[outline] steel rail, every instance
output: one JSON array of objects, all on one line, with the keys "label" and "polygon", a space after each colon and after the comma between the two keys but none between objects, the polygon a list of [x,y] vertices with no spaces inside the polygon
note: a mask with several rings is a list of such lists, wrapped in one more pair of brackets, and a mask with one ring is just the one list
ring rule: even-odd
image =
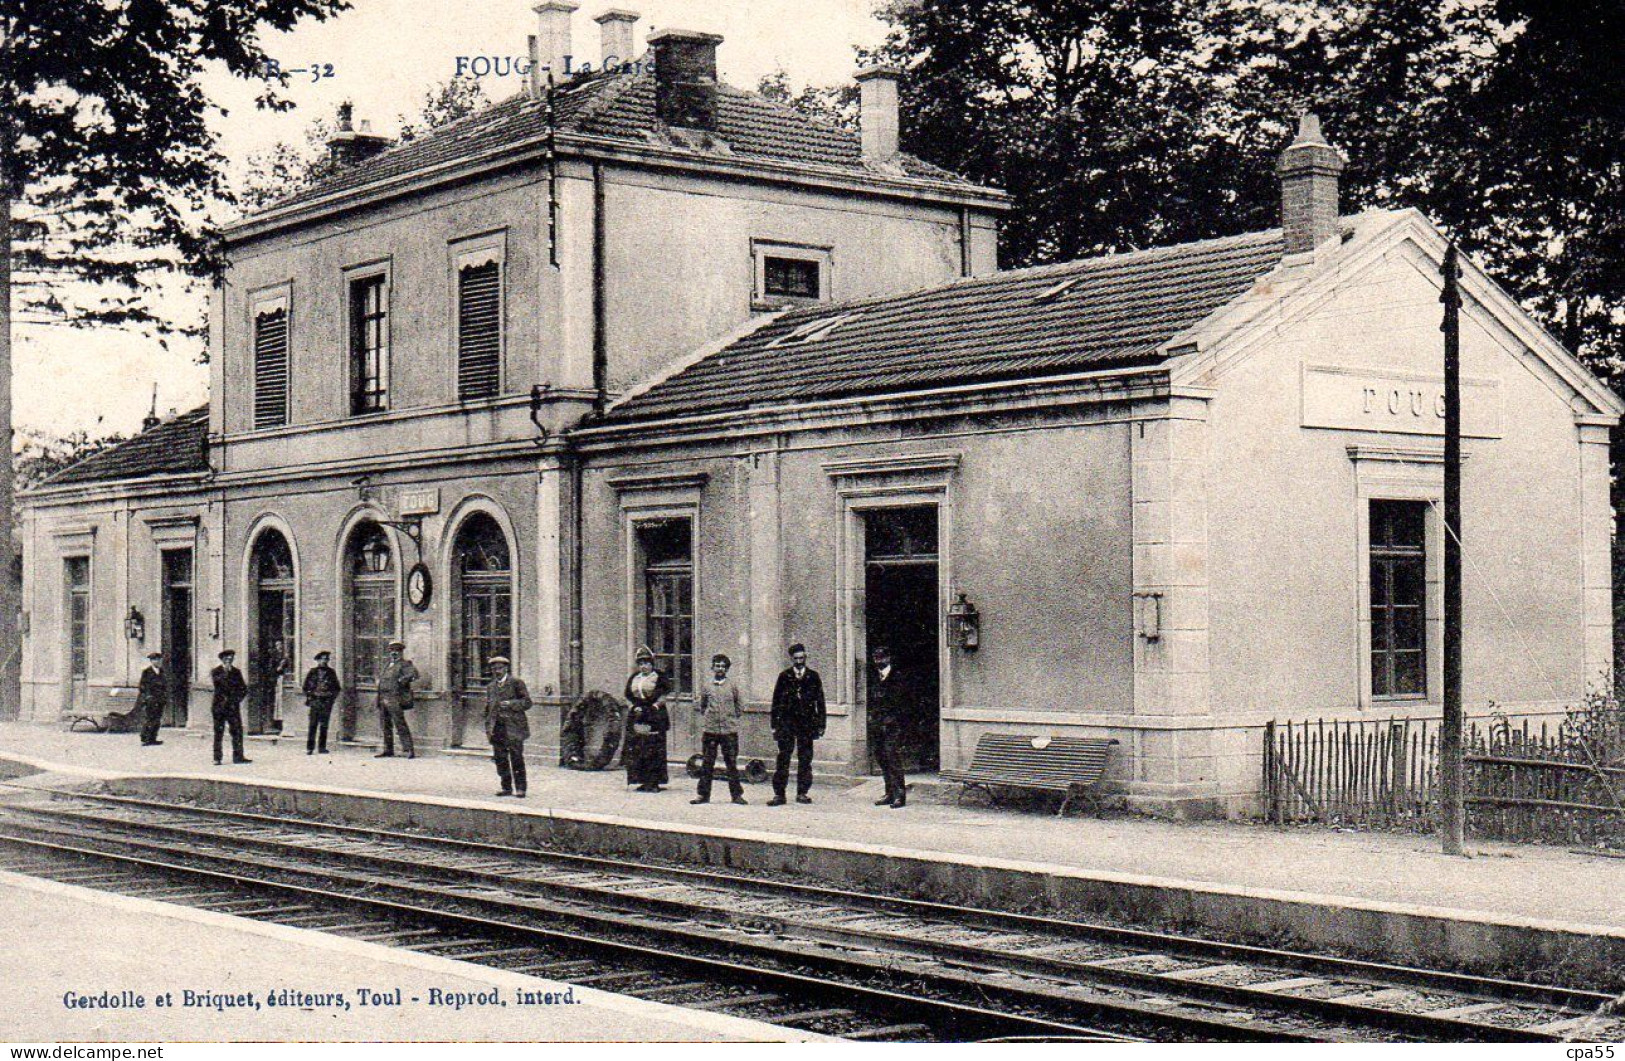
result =
[{"label": "steel rail", "polygon": [[[265,828],[296,835],[290,838],[211,834],[195,826],[148,820],[137,822],[51,807],[32,809],[32,813],[94,825],[110,824],[142,832],[250,847],[299,857],[431,874],[452,883],[462,879],[547,896],[560,894],[635,914],[650,910],[676,918],[728,927],[746,926],[825,943],[872,947],[879,943],[888,951],[952,964],[988,975],[1016,973],[1103,985],[1252,1009],[1302,1014],[1337,1024],[1389,1029],[1441,1041],[1557,1041],[1557,1036],[1447,1016],[1362,1004],[1358,1001],[1286,994],[1237,984],[1210,983],[1173,974],[1096,965],[1092,961],[1024,954],[965,943],[919,938],[877,927],[847,928],[782,913],[742,916],[718,905],[659,895],[615,892],[610,884],[534,879],[514,875],[511,865],[525,861],[523,853],[490,857],[498,866],[432,864],[414,860],[405,852],[316,848],[299,843],[296,826],[285,821]],[[1343,979],[1374,992],[1393,986],[1387,982]],[[1453,994],[1464,1004],[1476,996]],[[622,868],[615,876],[637,878]],[[1583,1017],[1586,1007],[1568,1013]]]},{"label": "steel rail", "polygon": [[1382,986],[1406,985],[1493,1001],[1586,1011],[1616,1003],[1614,995],[1572,988],[1223,941],[1166,932],[1100,924],[801,883],[749,877],[703,869],[630,863],[604,857],[362,826],[96,793],[55,794],[147,810],[168,811],[200,817],[251,822],[269,827],[298,827],[341,834],[575,866],[616,875],[642,875],[778,897],[788,896],[962,922],[984,927],[1033,932],[1175,954],[1277,966],[1349,980],[1371,980]]},{"label": "steel rail", "polygon": [[[952,1028],[954,1038],[962,1038],[965,1024],[980,1033],[975,1038],[1036,1037],[1048,1040],[1122,1041],[1136,1038],[1122,1033],[1023,1014],[992,1010],[947,999],[930,998],[851,981],[827,979],[787,970],[693,954],[611,938],[584,938],[579,932],[405,902],[382,897],[250,876],[224,869],[214,869],[8,832],[0,832],[0,841],[60,856],[103,860],[131,870],[214,881],[234,889],[296,896],[325,905],[361,906],[418,923],[452,926],[507,938],[537,940],[576,952],[588,944],[595,952],[608,951],[662,968],[675,966],[691,969],[734,985],[767,986],[813,998],[825,997],[847,1008],[856,997],[887,1011]],[[894,973],[886,962],[871,962],[866,972]],[[281,866],[277,871],[312,876],[314,871]],[[851,956],[842,963],[856,968],[867,964]],[[399,883],[376,881],[382,886],[404,891]]]}]

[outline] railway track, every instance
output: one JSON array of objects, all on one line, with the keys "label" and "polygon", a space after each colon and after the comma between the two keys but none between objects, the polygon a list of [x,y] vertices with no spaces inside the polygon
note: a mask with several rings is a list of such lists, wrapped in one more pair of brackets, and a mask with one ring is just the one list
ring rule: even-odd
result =
[{"label": "railway track", "polygon": [[1227,1041],[1512,1041],[1613,1040],[1625,1036],[1625,1018],[1612,1014],[1608,995],[737,876],[696,869],[633,865],[600,858],[119,797],[58,795],[0,811],[0,866],[24,872],[280,921],[696,1008],[711,1009],[847,1038],[945,1041],[1005,1037]]}]

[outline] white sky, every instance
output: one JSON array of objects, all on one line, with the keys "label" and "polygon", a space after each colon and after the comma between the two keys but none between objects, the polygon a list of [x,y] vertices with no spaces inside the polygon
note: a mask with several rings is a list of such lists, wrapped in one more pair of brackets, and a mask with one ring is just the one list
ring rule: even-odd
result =
[{"label": "white sky", "polygon": [[[306,125],[345,99],[354,101],[357,119],[370,119],[377,131],[394,134],[400,114],[414,112],[427,88],[453,77],[457,55],[523,56],[535,23],[531,0],[352,0],[352,9],[324,23],[304,23],[290,33],[265,36],[266,52],[288,69],[330,62],[335,76],[316,83],[295,76],[285,94],[299,105],[281,115],[259,111],[253,105],[257,86],[221,74],[205,80],[208,92],[228,113],[215,121],[223,153],[235,163],[281,140],[301,142]],[[137,429],[157,383],[160,412],[190,409],[207,399],[207,368],[196,362],[201,343],[172,339],[166,351],[155,341],[130,332],[18,326],[14,332],[14,401],[17,429],[63,434],[82,428],[96,434]],[[836,84],[850,77],[855,68],[855,47],[878,45],[886,29],[872,14],[878,0],[583,0],[574,17],[574,53],[595,61],[599,53],[597,14],[613,6],[639,11],[638,43],[656,27],[680,27],[722,34],[718,72],[730,84],[747,88],[780,67],[798,84]],[[200,296],[168,298],[163,307],[178,324],[190,324],[200,312]],[[492,78],[485,81],[486,95],[499,100],[522,88],[521,78]]]}]

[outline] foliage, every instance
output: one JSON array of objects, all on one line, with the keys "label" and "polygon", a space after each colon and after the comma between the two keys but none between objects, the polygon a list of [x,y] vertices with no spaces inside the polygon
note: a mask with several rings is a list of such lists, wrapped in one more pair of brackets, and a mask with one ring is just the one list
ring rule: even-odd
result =
[{"label": "foliage", "polygon": [[[332,114],[319,116],[310,122],[298,143],[282,142],[249,157],[237,194],[237,204],[249,212],[257,211],[321,180],[333,171],[326,144],[341,127],[340,111],[349,104],[339,104]],[[438,127],[471,115],[490,104],[478,81],[467,78],[454,78],[428,89],[416,114],[409,117],[402,114],[399,138],[402,142],[413,140]]]},{"label": "foliage", "polygon": [[836,86],[807,86],[797,90],[791,87],[787,72],[781,68],[761,78],[756,89],[757,93],[767,99],[789,106],[815,121],[835,127],[856,131],[858,127],[859,107],[859,93],[856,85]]},{"label": "foliage", "polygon": [[121,434],[93,435],[83,429],[66,435],[57,435],[45,433],[19,432],[19,444],[12,455],[18,489],[27,489],[38,485],[57,472],[127,440],[128,436]]},{"label": "foliage", "polygon": [[1142,0],[897,0],[882,13],[892,29],[877,57],[904,65],[904,147],[929,161],[1012,192],[1017,206],[1004,225],[1001,260],[1019,266],[1267,227],[1276,222],[1278,200],[1272,166],[1297,114],[1312,108],[1351,158],[1344,185],[1346,207],[1416,205],[1442,224],[1536,315],[1608,379],[1625,372],[1625,78],[1617,42],[1625,38],[1625,8],[1611,0],[1581,0],[1556,6],[1532,0]]},{"label": "foliage", "polygon": [[479,80],[472,78],[459,78],[455,77],[432,87],[426,91],[415,117],[400,116],[399,140],[404,143],[413,140],[429,131],[471,115],[488,106],[490,102]]},{"label": "foliage", "polygon": [[[261,80],[266,57],[259,38],[263,30],[287,31],[305,17],[324,19],[348,6],[341,0],[12,0],[0,17],[0,161],[12,203],[13,298],[19,324],[174,327],[155,313],[149,299],[156,273],[207,275],[220,266],[209,223],[210,206],[226,195],[216,143],[206,120],[220,109],[205,97],[199,79],[207,65],[218,64],[237,77]],[[262,108],[285,109],[277,79],[267,79],[257,101]]]}]

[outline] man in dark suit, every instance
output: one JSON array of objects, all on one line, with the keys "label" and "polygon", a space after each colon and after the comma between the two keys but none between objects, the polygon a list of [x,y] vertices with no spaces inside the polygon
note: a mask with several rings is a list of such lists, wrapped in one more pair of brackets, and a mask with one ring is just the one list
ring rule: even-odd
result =
[{"label": "man in dark suit", "polygon": [[487,661],[493,677],[486,688],[485,725],[502,789],[495,795],[525,798],[527,783],[523,746],[530,733],[527,712],[533,705],[525,683],[510,675],[510,662],[506,657],[494,656]]},{"label": "man in dark suit", "polygon": [[874,742],[874,756],[881,769],[885,785],[885,796],[874,804],[900,808],[906,805],[906,784],[902,763],[901,747],[906,723],[914,709],[914,694],[907,677],[894,666],[889,648],[878,644],[871,653],[874,665],[869,684],[868,708]]},{"label": "man in dark suit", "polygon": [[226,729],[230,731],[233,756],[232,763],[245,764],[251,761],[245,757],[241,705],[248,692],[247,683],[241,671],[235,667],[235,650],[226,649],[219,653],[220,664],[212,670],[213,693],[211,705],[214,761],[218,766],[222,761],[222,739]]},{"label": "man in dark suit", "polygon": [[309,710],[309,717],[307,729],[307,754],[328,753],[327,739],[332,708],[342,690],[340,680],[330,664],[331,653],[323,649],[314,656],[315,664],[304,678],[302,688]]},{"label": "man in dark suit", "polygon": [[820,674],[807,666],[807,653],[803,644],[790,645],[788,652],[792,665],[781,673],[776,682],[770,716],[771,728],[778,747],[776,766],[772,781],[774,794],[767,806],[785,805],[790,761],[793,754],[797,759],[797,803],[811,803],[812,767],[814,741],[823,736],[826,727],[827,709]]},{"label": "man in dark suit", "polygon": [[140,676],[136,707],[141,719],[140,739],[142,746],[155,746],[163,743],[158,736],[163,711],[167,703],[167,680],[162,670],[162,652],[152,650],[147,657],[149,663]]},{"label": "man in dark suit", "polygon": [[377,703],[383,738],[383,750],[374,757],[395,757],[395,739],[398,734],[405,758],[415,758],[413,738],[404,713],[414,705],[413,683],[421,677],[414,664],[404,657],[405,644],[397,639],[388,644],[388,659],[377,678]]}]

